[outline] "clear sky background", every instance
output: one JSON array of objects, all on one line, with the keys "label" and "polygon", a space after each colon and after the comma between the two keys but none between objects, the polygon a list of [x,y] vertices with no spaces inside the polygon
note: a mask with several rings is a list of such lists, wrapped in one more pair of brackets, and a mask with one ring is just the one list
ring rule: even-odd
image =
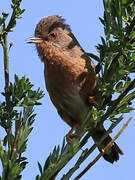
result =
[{"label": "clear sky background", "polygon": [[[43,65],[37,55],[36,49],[34,45],[26,44],[26,38],[33,36],[35,27],[41,18],[45,16],[56,14],[63,16],[68,24],[70,24],[72,31],[86,52],[96,53],[95,45],[100,44],[100,36],[104,36],[103,27],[98,18],[103,16],[103,7],[102,0],[91,1],[89,0],[70,0],[66,1],[60,0],[37,0],[29,1],[23,0],[21,7],[26,9],[22,19],[17,21],[17,25],[14,30],[14,32],[9,34],[9,41],[14,43],[9,55],[10,59],[10,80],[12,81],[15,73],[19,75],[19,77],[26,75],[35,86],[35,90],[39,87],[45,92],[45,96],[41,101],[42,105],[34,108],[37,115],[33,130],[29,137],[27,150],[25,154],[29,163],[23,173],[23,180],[34,180],[36,176],[39,172],[37,164],[37,161],[44,165],[45,160],[56,145],[62,144],[63,138],[70,129],[70,128],[66,123],[61,120],[54,106],[52,105],[45,87],[43,72]],[[127,180],[135,178],[134,168],[135,156],[135,124],[134,117],[130,124],[123,134],[119,138],[117,142],[125,154],[119,158],[121,159],[112,165],[107,162],[102,158],[80,179],[85,180],[91,179],[112,180],[117,179]],[[0,15],[3,11],[11,13],[10,6],[10,0],[2,0],[0,7]],[[69,168],[73,166],[80,152],[79,152],[57,177],[57,180],[60,180],[63,174],[67,172]],[[79,172],[83,170],[86,165],[97,155],[98,151],[97,149],[80,168],[71,179],[72,180]],[[0,82],[4,84],[3,75],[3,63],[2,48],[0,47]],[[113,133],[114,136],[124,122],[129,116],[128,116]],[[92,139],[88,142],[91,146]],[[134,116],[134,113],[129,114]]]}]

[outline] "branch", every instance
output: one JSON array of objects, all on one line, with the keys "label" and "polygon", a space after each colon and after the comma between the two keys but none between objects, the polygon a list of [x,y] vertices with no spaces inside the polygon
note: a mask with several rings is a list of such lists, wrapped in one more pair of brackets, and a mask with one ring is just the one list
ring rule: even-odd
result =
[{"label": "branch", "polygon": [[[131,23],[129,24],[131,25],[127,25],[127,31],[125,35],[124,34],[124,39],[122,45],[123,43],[123,47],[122,48],[124,49],[126,45],[127,40],[128,41],[130,33],[131,33],[135,25],[135,17],[134,17]],[[116,64],[117,63],[119,58],[122,54],[121,50],[114,58],[112,61],[112,62],[109,68],[107,73],[107,77],[111,77],[110,76],[111,73],[112,75],[112,66]],[[109,80],[110,78],[107,79]]]},{"label": "branch", "polygon": [[127,26],[127,31],[125,35],[125,36],[129,36],[129,35],[133,29],[135,25],[135,17],[133,17],[133,19],[129,26]]},{"label": "branch", "polygon": [[40,176],[44,179],[48,179],[48,180],[53,177],[53,176],[58,174],[61,170],[72,158],[87,142],[87,141],[90,136],[90,133],[88,136],[86,135],[88,137],[83,138],[83,139],[80,143],[79,140],[84,134],[87,130],[87,126],[90,122],[91,117],[91,113],[88,113],[87,117],[86,118],[79,129],[75,132],[79,135],[79,137],[73,140],[71,144],[68,143],[65,147],[63,152],[61,153],[59,161],[53,169],[52,168],[50,173],[49,169],[47,169],[46,170],[42,176]]},{"label": "branch", "polygon": [[100,120],[101,123],[108,118],[111,113],[112,115],[112,113],[117,107],[117,106],[120,102],[127,94],[128,92],[134,88],[135,84],[135,78],[123,92],[113,103],[113,104],[102,117],[101,122]]},{"label": "branch", "polygon": [[[122,120],[124,117],[122,114],[117,121],[116,123],[112,123],[112,124],[106,132],[104,136],[103,136],[98,144],[95,144],[88,150],[86,152],[84,151],[77,161],[73,168],[70,169],[66,175],[65,174],[61,180],[66,180],[70,178],[77,169],[79,169],[80,166],[87,158],[96,148],[96,147],[100,145],[103,141],[112,131]],[[83,139],[81,142],[82,147],[85,143],[83,142],[87,142],[87,141],[91,135],[91,132],[88,132],[88,133]]]},{"label": "branch", "polygon": [[107,146],[103,149],[101,153],[99,153],[97,157],[82,171],[74,180],[78,180],[92,167],[105,153],[113,144],[118,137],[122,134],[125,129],[126,128],[133,117],[131,116],[128,120],[123,126],[113,139],[109,142]]},{"label": "branch", "polygon": [[[5,96],[6,106],[6,110],[9,114],[10,112],[10,102],[9,85],[9,65],[8,48],[8,44],[7,39],[8,33],[12,27],[13,21],[15,21],[16,17],[16,7],[17,8],[19,8],[21,1],[22,0],[18,0],[17,5],[13,10],[13,12],[9,22],[6,28],[5,25],[5,21],[3,25],[3,29],[2,36],[0,38],[3,49],[4,55],[4,66],[5,82]],[[17,133],[15,136],[15,140],[13,144],[12,143],[12,130],[11,125],[6,129],[8,140],[8,145],[9,153],[11,149],[11,151],[10,158],[13,159],[14,153],[14,146],[16,145],[17,139]],[[4,180],[7,180],[9,175],[9,165],[7,162],[7,166],[5,172],[6,172],[5,175]],[[7,119],[7,121],[11,122],[11,119]]]},{"label": "branch", "polygon": [[8,108],[9,100],[9,96],[7,92],[8,92],[9,88],[9,64],[8,49],[7,40],[7,36],[5,33],[3,40],[5,42],[2,43],[3,47],[4,55],[4,66],[5,80],[5,88],[6,100],[6,104]]},{"label": "branch", "polygon": [[22,120],[22,116],[21,118],[22,114],[22,112],[21,110],[19,119],[20,120],[16,121],[15,134],[13,145],[12,144],[11,151],[10,160],[13,161],[14,157],[14,153],[16,149],[16,146],[19,135],[20,128]]},{"label": "branch", "polygon": [[14,6],[13,11],[11,17],[7,26],[8,27],[5,27],[5,23],[4,22],[3,29],[3,34],[1,38],[1,43],[3,47],[4,55],[4,64],[5,80],[5,88],[6,100],[7,110],[9,110],[9,97],[10,99],[8,92],[7,94],[9,87],[9,62],[8,51],[7,36],[9,31],[10,33],[10,31],[13,26],[14,20],[15,22],[17,12],[16,12],[19,7],[22,0],[18,0],[15,7]]},{"label": "branch", "polygon": [[11,17],[6,29],[6,33],[9,32],[12,27],[12,25],[14,21],[16,18],[16,9],[18,9],[20,5],[22,0],[18,0],[17,5],[16,3],[16,7],[14,7]]}]

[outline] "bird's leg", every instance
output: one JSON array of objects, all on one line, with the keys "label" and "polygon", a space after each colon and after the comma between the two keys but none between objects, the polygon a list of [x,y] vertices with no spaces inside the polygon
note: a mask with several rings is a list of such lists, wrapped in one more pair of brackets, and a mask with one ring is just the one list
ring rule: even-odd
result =
[{"label": "bird's leg", "polygon": [[89,96],[89,102],[94,105],[98,107],[100,105],[96,102],[95,97],[96,96]]},{"label": "bird's leg", "polygon": [[74,131],[78,128],[78,124],[75,124],[75,126],[74,124],[72,128],[66,136],[66,139],[68,143],[72,143],[71,142],[74,137],[78,137],[79,136],[75,133],[72,132]]}]

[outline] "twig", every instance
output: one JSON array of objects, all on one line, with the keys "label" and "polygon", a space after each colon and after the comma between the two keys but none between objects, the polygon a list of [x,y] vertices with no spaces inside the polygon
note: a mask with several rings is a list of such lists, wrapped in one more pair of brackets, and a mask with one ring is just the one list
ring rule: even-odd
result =
[{"label": "twig", "polygon": [[124,35],[127,36],[129,37],[129,35],[134,27],[135,25],[135,17],[134,17],[131,23],[129,23],[131,24],[127,26],[127,33]]},{"label": "twig", "polygon": [[[42,176],[43,179],[47,179],[47,178],[49,179],[54,176],[54,174],[58,173],[56,174],[58,174],[61,169],[68,163],[71,158],[72,160],[72,158],[80,149],[80,147],[81,149],[83,145],[87,143],[87,139],[84,143],[83,141],[83,144],[80,144],[79,140],[84,134],[87,130],[86,126],[87,126],[90,121],[91,113],[88,113],[88,114],[86,118],[79,129],[75,132],[78,134],[79,134],[79,135],[78,139],[75,139],[74,142],[73,141],[70,145],[69,142],[65,147],[60,159],[58,163],[57,162],[57,166],[53,169],[52,170],[51,172],[46,170],[46,174],[45,172]],[[75,151],[71,152],[71,149],[73,149],[72,145],[73,147],[74,145],[74,150]]]},{"label": "twig", "polygon": [[131,116],[128,120],[123,126],[113,139],[109,142],[107,146],[103,149],[101,153],[99,153],[97,157],[82,171],[74,180],[78,180],[92,167],[104,154],[113,144],[116,139],[120,136],[128,125],[131,120],[133,117]]},{"label": "twig", "polygon": [[125,90],[126,91],[122,91],[124,92],[113,102],[113,104],[107,111],[103,116],[101,122],[101,123],[108,118],[111,113],[117,108],[117,106],[123,98],[123,97],[127,95],[130,90],[132,90],[135,85],[135,79],[134,79]]},{"label": "twig", "polygon": [[6,105],[8,108],[9,100],[8,90],[9,88],[9,62],[8,53],[8,49],[7,45],[8,47],[7,42],[7,35],[4,35],[4,43],[3,47],[4,55],[4,65],[5,79],[5,87],[6,101]]},{"label": "twig", "polygon": [[[84,161],[86,158],[87,157],[93,152],[95,148],[101,144],[104,140],[112,131],[123,119],[124,117],[122,114],[117,121],[116,123],[112,123],[111,125],[104,135],[100,140],[98,144],[94,144],[88,151],[85,156],[86,156],[85,158]],[[83,141],[83,140],[82,139],[82,141]],[[82,162],[83,162],[83,161],[82,160]]]},{"label": "twig", "polygon": [[[8,33],[10,30],[12,26],[12,24],[16,17],[16,9],[14,9],[12,15],[8,24],[6,28],[4,24],[4,32],[1,38],[1,43],[3,47],[4,55],[4,65],[5,81],[5,93],[6,105],[6,109],[10,114],[9,110],[10,112],[10,107],[9,103],[10,99],[9,88],[9,63],[8,50],[8,46],[7,39]],[[7,132],[8,140],[9,151],[12,146],[11,158],[12,160],[14,153],[13,147],[16,144],[16,142],[14,142],[15,144],[13,145],[12,144],[12,130],[10,126],[6,131]],[[7,167],[6,167],[4,180],[7,180],[9,176],[9,164],[7,164]],[[18,8],[20,6],[21,0],[18,0],[17,7],[15,8]],[[14,140],[17,141],[17,140],[18,139]],[[17,134],[16,137],[17,139]]]},{"label": "twig", "polygon": [[[127,31],[125,35],[123,36],[125,37],[123,41],[123,50],[125,48],[127,40],[129,37],[129,36],[133,29],[135,25],[135,17],[134,17],[131,23],[129,24],[131,25],[127,25]],[[108,70],[107,75],[108,73],[107,77],[110,77],[110,74],[112,74],[112,66],[115,65],[119,58],[122,54],[122,52],[119,52],[114,58],[112,61],[112,62]]]},{"label": "twig", "polygon": [[13,9],[12,15],[8,24],[7,28],[6,29],[6,33],[9,32],[12,26],[13,21],[16,19],[16,9],[18,9],[20,5],[22,0],[18,0],[16,7]]},{"label": "twig", "polygon": [[16,122],[15,135],[13,144],[11,150],[10,160],[13,161],[14,157],[14,153],[16,149],[15,146],[16,148],[17,139],[18,141],[19,132],[22,120],[22,116],[21,118],[22,114],[22,112],[21,110],[19,120],[17,121]]},{"label": "twig", "polygon": [[[112,123],[108,130],[106,132],[104,136],[103,136],[98,144],[94,144],[88,151],[84,152],[85,153],[82,158],[82,155],[80,156],[73,168],[70,169],[66,175],[65,174],[61,180],[66,180],[70,178],[77,169],[79,169],[80,166],[87,158],[96,148],[96,147],[100,145],[103,141],[112,131],[122,120],[124,117],[122,114],[117,121],[116,123]],[[84,146],[91,135],[91,132],[88,132],[88,134],[86,134],[86,135],[83,139],[82,138],[81,145],[83,148],[83,144]]]},{"label": "twig", "polygon": [[[9,61],[8,54],[7,39],[7,34],[5,34],[3,38],[2,47],[3,45],[4,57],[4,65],[5,81],[5,92],[6,106],[6,110],[8,111],[10,107],[9,104],[9,99],[10,97],[8,93],[9,87]],[[10,150],[10,146],[12,146],[12,132],[11,128],[7,128],[9,129],[6,129],[8,140],[8,147]],[[7,164],[6,172],[5,175],[4,180],[7,180],[8,176],[9,169],[9,165]]]},{"label": "twig", "polygon": [[8,55],[10,51],[10,50],[13,45],[13,42],[10,42],[8,50]]}]

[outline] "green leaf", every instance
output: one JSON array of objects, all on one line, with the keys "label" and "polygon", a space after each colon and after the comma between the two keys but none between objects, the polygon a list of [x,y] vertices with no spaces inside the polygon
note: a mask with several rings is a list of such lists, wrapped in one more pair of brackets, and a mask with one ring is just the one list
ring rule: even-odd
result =
[{"label": "green leaf", "polygon": [[31,90],[29,90],[28,93],[29,98],[33,98],[35,95],[35,93]]},{"label": "green leaf", "polygon": [[134,110],[135,110],[134,108],[130,107],[129,106],[127,102],[124,103],[120,106],[119,107],[118,111],[121,113],[128,113]]},{"label": "green leaf", "polygon": [[123,104],[131,102],[134,98],[135,100],[135,91],[132,92],[123,98],[119,104],[118,107],[122,106]]},{"label": "green leaf", "polygon": [[99,19],[103,25],[105,25],[104,20],[104,18],[103,20],[100,16]]},{"label": "green leaf", "polygon": [[91,53],[86,53],[86,54],[95,60],[99,62],[100,62],[100,61],[99,57]]},{"label": "green leaf", "polygon": [[36,114],[31,115],[28,119],[28,126],[31,126],[35,120],[35,118]]},{"label": "green leaf", "polygon": [[23,175],[19,175],[13,180],[21,180],[22,176]]},{"label": "green leaf", "polygon": [[36,180],[40,180],[40,178],[38,174],[36,177]]},{"label": "green leaf", "polygon": [[8,141],[8,137],[7,134],[4,138],[3,142],[3,146],[6,146]]},{"label": "green leaf", "polygon": [[16,166],[12,167],[11,172],[12,177],[11,175],[12,179],[14,176],[14,178],[18,175],[19,175],[22,169],[21,169],[20,165],[14,165]]},{"label": "green leaf", "polygon": [[44,171],[48,168],[50,164],[51,154],[47,157],[47,158],[45,162],[44,168],[43,169]]},{"label": "green leaf", "polygon": [[18,0],[12,0],[12,2],[14,5],[17,4]]},{"label": "green leaf", "polygon": [[42,105],[42,103],[38,102],[37,102],[33,105]]},{"label": "green leaf", "polygon": [[26,96],[22,102],[20,106],[22,106],[26,107],[29,101],[29,98]]},{"label": "green leaf", "polygon": [[119,75],[122,75],[129,74],[129,72],[127,70],[121,69],[118,71]]},{"label": "green leaf", "polygon": [[3,167],[6,168],[7,163],[8,159],[7,161],[7,156],[6,151],[3,150],[1,140],[0,142],[0,157],[2,164]]},{"label": "green leaf", "polygon": [[22,170],[25,169],[25,168],[28,163],[29,162],[24,161],[26,162],[22,162],[20,165],[20,166]]},{"label": "green leaf", "polygon": [[123,91],[123,82],[121,80],[118,84],[117,82],[116,88],[117,92],[119,92]]},{"label": "green leaf", "polygon": [[20,13],[20,15],[24,13],[26,9],[22,9]]},{"label": "green leaf", "polygon": [[20,158],[15,161],[17,164],[21,164],[20,163],[25,161],[26,160],[28,159],[25,157],[18,157]]},{"label": "green leaf", "polygon": [[95,120],[93,121],[97,123],[100,119],[100,118],[104,113],[104,111],[103,110],[99,110],[95,107],[93,105],[92,110],[92,119]]},{"label": "green leaf", "polygon": [[18,84],[19,82],[19,78],[17,74],[15,74],[15,83]]},{"label": "green leaf", "polygon": [[42,174],[42,167],[40,163],[38,161],[39,172],[40,170],[41,176]]},{"label": "green leaf", "polygon": [[33,128],[31,127],[34,121],[35,115],[36,114],[32,114],[33,112],[33,107],[27,107],[25,108],[24,109],[23,114],[23,118],[22,118],[23,120],[22,125],[20,129],[19,135],[16,147],[18,153],[21,153],[25,151],[26,147],[27,140],[28,136],[32,130]]},{"label": "green leaf", "polygon": [[[3,18],[0,17],[0,27],[3,23]],[[2,30],[1,33],[2,35]]]},{"label": "green leaf", "polygon": [[33,111],[34,111],[32,105],[31,107],[29,106],[30,107],[23,108],[23,117],[25,121],[25,123],[27,119],[32,115]]},{"label": "green leaf", "polygon": [[26,105],[29,106],[34,106],[35,105],[35,101],[33,100],[29,100]]},{"label": "green leaf", "polygon": [[125,5],[127,5],[133,2],[133,0],[122,0],[122,4]]},{"label": "green leaf", "polygon": [[63,141],[61,150],[61,154],[64,152],[65,148],[65,138],[64,136]]},{"label": "green leaf", "polygon": [[4,20],[5,21],[9,14],[10,13],[3,12],[2,13]]}]

